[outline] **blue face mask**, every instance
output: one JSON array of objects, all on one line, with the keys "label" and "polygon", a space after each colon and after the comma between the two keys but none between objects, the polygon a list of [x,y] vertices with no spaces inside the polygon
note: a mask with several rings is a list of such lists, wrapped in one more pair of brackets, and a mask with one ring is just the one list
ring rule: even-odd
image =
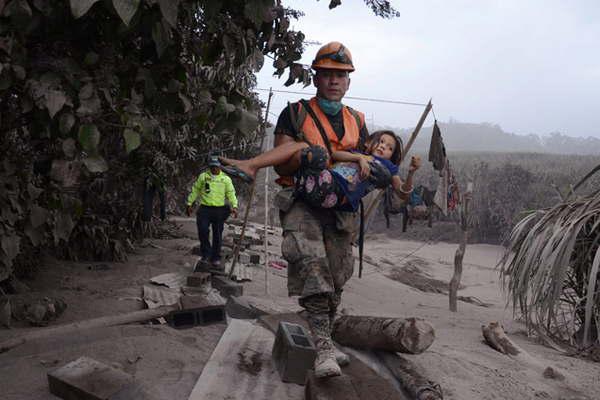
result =
[{"label": "blue face mask", "polygon": [[328,115],[333,116],[338,114],[342,108],[342,103],[338,101],[333,101],[329,100],[319,97],[317,97],[317,101],[319,106],[324,113]]}]

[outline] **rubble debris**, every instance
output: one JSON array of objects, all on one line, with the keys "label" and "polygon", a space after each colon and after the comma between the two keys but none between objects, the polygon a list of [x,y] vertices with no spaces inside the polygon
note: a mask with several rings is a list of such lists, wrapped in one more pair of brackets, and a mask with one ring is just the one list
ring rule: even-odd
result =
[{"label": "rubble debris", "polygon": [[86,357],[80,357],[80,358],[65,365],[47,374],[50,392],[56,396],[65,399],[96,400],[114,398],[112,397],[127,386],[134,384],[134,379],[132,375],[90,358]]},{"label": "rubble debris", "polygon": [[567,373],[553,366],[550,366],[535,358],[511,340],[506,334],[502,326],[499,322],[495,321],[486,325],[482,325],[482,333],[487,344],[495,350],[512,358],[528,366],[537,371],[546,378],[563,381],[568,377]]},{"label": "rubble debris", "polygon": [[46,297],[37,300],[32,303],[24,305],[23,318],[29,322],[32,326],[47,326],[48,323],[59,318],[67,307],[67,305],[65,301],[61,299],[53,299]]}]

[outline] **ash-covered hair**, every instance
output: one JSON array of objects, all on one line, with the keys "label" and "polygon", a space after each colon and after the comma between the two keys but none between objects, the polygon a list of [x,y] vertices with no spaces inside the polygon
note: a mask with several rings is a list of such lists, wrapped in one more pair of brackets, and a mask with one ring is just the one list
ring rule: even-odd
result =
[{"label": "ash-covered hair", "polygon": [[371,153],[375,144],[379,142],[382,135],[387,135],[394,139],[395,143],[395,147],[390,160],[394,165],[399,165],[402,158],[403,149],[403,145],[402,140],[399,136],[396,136],[394,132],[390,130],[378,130],[371,134],[367,140],[366,146],[368,153]]}]

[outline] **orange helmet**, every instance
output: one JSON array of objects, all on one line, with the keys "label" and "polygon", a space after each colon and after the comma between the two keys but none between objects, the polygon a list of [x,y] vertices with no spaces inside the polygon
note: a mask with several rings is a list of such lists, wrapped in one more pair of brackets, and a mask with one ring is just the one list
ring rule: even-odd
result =
[{"label": "orange helmet", "polygon": [[352,57],[350,52],[341,42],[330,42],[321,47],[312,63],[311,67],[314,69],[331,69],[344,70],[350,72],[355,71],[352,61]]}]

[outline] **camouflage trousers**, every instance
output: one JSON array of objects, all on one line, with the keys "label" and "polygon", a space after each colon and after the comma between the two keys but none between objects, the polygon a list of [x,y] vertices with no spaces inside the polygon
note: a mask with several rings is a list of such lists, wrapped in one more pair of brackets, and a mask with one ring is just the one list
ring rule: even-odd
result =
[{"label": "camouflage trousers", "polygon": [[[301,201],[292,201],[286,209],[280,208],[280,214],[283,231],[282,252],[284,258],[288,263],[288,295],[293,296],[300,296],[300,305],[311,313],[324,314],[333,314],[339,305],[344,284],[349,280],[353,273],[354,261],[351,244],[353,233],[356,227],[356,213],[342,212],[337,212],[330,209],[312,208]],[[292,193],[291,189],[283,189],[278,196],[287,194]]]}]

